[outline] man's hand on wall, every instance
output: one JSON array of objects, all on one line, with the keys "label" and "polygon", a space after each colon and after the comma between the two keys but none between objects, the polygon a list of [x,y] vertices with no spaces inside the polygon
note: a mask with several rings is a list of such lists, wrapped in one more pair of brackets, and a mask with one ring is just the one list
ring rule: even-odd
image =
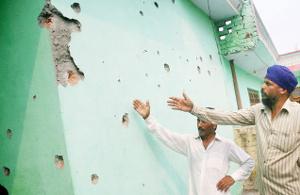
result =
[{"label": "man's hand on wall", "polygon": [[136,111],[145,119],[149,117],[148,116],[150,115],[150,105],[148,100],[146,103],[146,104],[142,102],[141,101],[136,99],[136,100],[133,101],[133,106]]}]

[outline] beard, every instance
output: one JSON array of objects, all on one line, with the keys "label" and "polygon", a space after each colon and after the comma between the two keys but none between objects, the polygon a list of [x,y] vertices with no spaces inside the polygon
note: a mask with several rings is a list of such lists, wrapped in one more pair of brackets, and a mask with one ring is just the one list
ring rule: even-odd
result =
[{"label": "beard", "polygon": [[278,99],[277,97],[273,97],[269,96],[261,89],[261,93],[262,103],[267,107],[270,109],[272,109],[276,103]]}]

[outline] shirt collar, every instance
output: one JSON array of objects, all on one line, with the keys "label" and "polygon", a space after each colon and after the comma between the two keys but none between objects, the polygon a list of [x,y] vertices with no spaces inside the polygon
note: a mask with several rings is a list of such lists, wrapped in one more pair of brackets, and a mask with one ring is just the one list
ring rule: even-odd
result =
[{"label": "shirt collar", "polygon": [[[222,141],[222,139],[216,132],[215,138],[213,138],[217,141]],[[202,141],[199,135],[197,135],[199,134],[195,135],[195,139],[197,140],[201,140]]]},{"label": "shirt collar", "polygon": [[[290,111],[292,107],[292,101],[291,103],[290,99],[287,99],[283,106],[282,107],[281,111],[282,110],[286,110],[284,111],[290,112]],[[263,104],[261,104],[261,108],[260,108],[262,112],[267,112],[265,111],[270,109]]]}]

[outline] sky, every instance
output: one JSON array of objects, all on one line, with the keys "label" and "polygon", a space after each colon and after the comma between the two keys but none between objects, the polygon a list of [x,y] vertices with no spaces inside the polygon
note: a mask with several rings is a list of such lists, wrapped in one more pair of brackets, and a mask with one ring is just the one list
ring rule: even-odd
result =
[{"label": "sky", "polygon": [[258,12],[279,54],[283,54],[297,50],[300,50],[300,0],[253,0],[253,1]]}]

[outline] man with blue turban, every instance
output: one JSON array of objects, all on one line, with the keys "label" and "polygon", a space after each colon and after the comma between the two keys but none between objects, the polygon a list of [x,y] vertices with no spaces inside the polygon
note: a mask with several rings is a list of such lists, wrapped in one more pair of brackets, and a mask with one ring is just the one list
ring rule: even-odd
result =
[{"label": "man with blue turban", "polygon": [[184,93],[182,98],[170,97],[168,104],[172,109],[188,112],[196,116],[201,120],[206,120],[211,121],[216,124],[227,125],[255,125],[257,138],[257,150],[258,172],[257,183],[261,195],[300,195],[300,108],[300,104],[289,100],[290,95],[298,84],[296,77],[287,67],[279,65],[273,65],[268,68],[261,90],[262,102],[251,107],[233,112],[226,112],[208,109],[196,106]]}]

